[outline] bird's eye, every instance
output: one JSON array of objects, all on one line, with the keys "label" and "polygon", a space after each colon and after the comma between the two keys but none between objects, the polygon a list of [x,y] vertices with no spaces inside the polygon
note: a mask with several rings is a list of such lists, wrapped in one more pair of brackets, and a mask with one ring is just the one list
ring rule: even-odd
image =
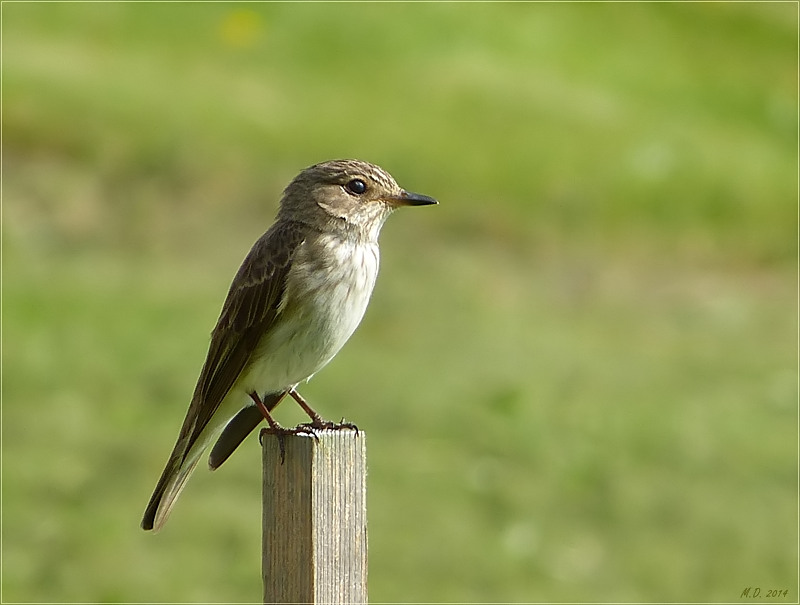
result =
[{"label": "bird's eye", "polygon": [[354,194],[359,195],[364,193],[367,188],[366,184],[363,180],[359,179],[351,179],[346,185],[347,190]]}]

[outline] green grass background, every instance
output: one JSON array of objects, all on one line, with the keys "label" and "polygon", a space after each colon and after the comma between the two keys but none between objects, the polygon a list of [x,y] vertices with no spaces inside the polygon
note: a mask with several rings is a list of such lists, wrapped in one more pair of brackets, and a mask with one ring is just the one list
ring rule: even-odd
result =
[{"label": "green grass background", "polygon": [[[2,601],[253,602],[260,599],[260,461],[254,437],[217,473],[196,472],[163,533],[153,536],[138,529],[139,518],[179,428],[229,281],[252,243],[271,223],[282,187],[303,167],[331,157],[358,157],[382,164],[406,187],[439,198],[440,207],[399,211],[384,228],[382,272],[366,319],[345,350],[302,391],[324,416],[354,420],[368,435],[371,601],[737,601],[746,586],[789,591],[775,602],[798,600],[797,384],[797,5],[792,3],[612,4],[363,4],[3,3],[2,8],[3,178]],[[301,417],[287,405],[278,418],[291,424]]]}]

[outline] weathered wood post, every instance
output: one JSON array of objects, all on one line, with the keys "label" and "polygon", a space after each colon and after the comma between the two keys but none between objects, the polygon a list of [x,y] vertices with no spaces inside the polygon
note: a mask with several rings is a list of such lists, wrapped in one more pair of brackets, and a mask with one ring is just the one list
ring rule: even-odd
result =
[{"label": "weathered wood post", "polygon": [[264,603],[311,603],[350,604],[367,602],[366,452],[364,433],[351,430],[326,430],[317,432],[318,440],[309,435],[291,435],[284,438],[285,458],[282,464],[278,438],[269,434],[263,437],[263,548],[262,574],[264,585]]}]

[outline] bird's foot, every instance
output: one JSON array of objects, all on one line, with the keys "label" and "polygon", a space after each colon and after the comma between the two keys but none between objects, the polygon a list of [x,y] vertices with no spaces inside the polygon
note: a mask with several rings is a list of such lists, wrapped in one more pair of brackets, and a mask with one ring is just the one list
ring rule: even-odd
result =
[{"label": "bird's foot", "polygon": [[314,427],[309,426],[302,424],[292,428],[287,428],[282,426],[275,422],[274,425],[262,428],[259,434],[259,441],[263,446],[263,440],[265,435],[275,435],[278,439],[279,443],[281,464],[285,463],[285,439],[287,435],[307,435],[313,437],[317,442],[319,439]]},{"label": "bird's foot", "polygon": [[312,430],[354,430],[358,435],[359,429],[354,423],[347,422],[343,417],[338,423],[317,417],[310,422],[299,425],[299,427],[306,427]]},{"label": "bird's foot", "polygon": [[358,434],[358,427],[352,423],[346,422],[344,418],[338,423],[322,419],[322,418],[305,400],[294,388],[288,391],[289,395],[297,401],[297,402],[310,418],[310,422],[299,425],[305,426],[315,430],[337,430],[348,429],[353,430]]}]

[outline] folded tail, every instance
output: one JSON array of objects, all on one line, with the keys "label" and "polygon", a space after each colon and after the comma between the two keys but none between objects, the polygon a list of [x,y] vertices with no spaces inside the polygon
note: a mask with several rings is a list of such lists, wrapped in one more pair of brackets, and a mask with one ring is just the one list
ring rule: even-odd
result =
[{"label": "folded tail", "polygon": [[202,449],[194,455],[193,459],[186,459],[182,462],[176,458],[174,452],[162,474],[147,506],[140,526],[145,530],[160,530],[167,519],[178,497],[185,486],[186,482],[196,467],[202,453]]},{"label": "folded tail", "polygon": [[[207,427],[187,451],[183,439],[179,438],[147,506],[141,524],[144,530],[159,531],[166,521],[177,499],[208,445],[219,435],[219,439],[213,448],[209,458],[209,466],[212,471],[218,468],[233,452],[250,432],[264,419],[258,407],[248,406],[241,410],[221,427]],[[285,395],[284,391],[264,396],[263,401],[268,410],[272,411]]]}]

